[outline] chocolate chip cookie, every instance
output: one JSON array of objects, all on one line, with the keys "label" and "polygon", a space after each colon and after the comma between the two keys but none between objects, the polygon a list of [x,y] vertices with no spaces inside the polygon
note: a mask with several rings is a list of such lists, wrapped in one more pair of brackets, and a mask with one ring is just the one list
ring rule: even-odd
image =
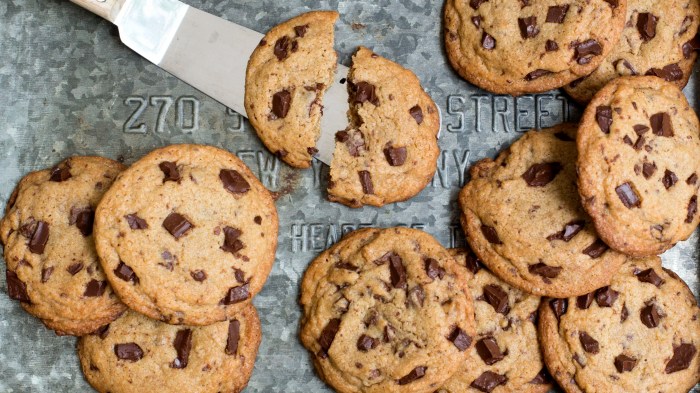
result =
[{"label": "chocolate chip cookie", "polygon": [[626,257],[608,248],[597,235],[590,218],[582,208],[576,185],[576,125],[563,124],[550,129],[528,132],[495,160],[485,159],[474,165],[471,170],[472,178],[460,193],[459,200],[462,210],[462,222],[469,243],[475,252],[494,273],[506,282],[529,293],[548,296],[565,297],[584,294],[609,283],[612,274],[617,271]]},{"label": "chocolate chip cookie", "polygon": [[334,50],[334,25],[339,13],[328,11],[316,11],[300,15],[275,27],[269,31],[250,57],[246,73],[245,106],[249,119],[265,146],[286,163],[297,168],[308,168],[316,151],[315,145],[319,136],[323,94],[333,82],[337,63],[337,56]]},{"label": "chocolate chip cookie", "polygon": [[252,373],[261,339],[261,330],[257,312],[251,304],[245,304],[229,320],[202,327],[190,326],[174,326],[150,319],[138,313],[131,311],[93,335],[82,337],[78,343],[78,354],[83,372],[88,382],[99,392],[141,393],[147,391],[178,392],[240,392],[245,388]]},{"label": "chocolate chip cookie", "polygon": [[595,70],[616,44],[621,34],[625,21],[627,0],[545,0],[539,1],[517,0],[447,0],[445,10],[445,39],[448,56],[455,70],[468,81],[488,91],[515,95],[545,91],[560,87]]},{"label": "chocolate chip cookie", "polygon": [[456,373],[436,392],[441,393],[471,393],[496,391],[500,393],[547,393],[552,387],[551,380],[544,366],[537,336],[536,323],[537,310],[540,303],[540,297],[525,293],[508,285],[483,267],[470,249],[454,249],[450,251],[458,263],[474,274],[474,279],[467,282],[475,304],[476,335],[474,339],[475,345],[468,350],[469,356]]},{"label": "chocolate chip cookie", "polygon": [[448,379],[467,358],[475,334],[473,303],[466,284],[471,274],[457,264],[447,251],[431,236],[418,230],[403,228],[364,229],[353,232],[317,257],[308,268],[302,281],[300,302],[303,307],[300,336],[304,346],[310,351],[319,376],[340,393],[358,392],[369,393],[392,392],[432,393]]},{"label": "chocolate chip cookie", "polygon": [[365,205],[379,206],[408,199],[419,193],[430,181],[435,173],[438,155],[437,135],[439,130],[439,115],[433,101],[422,88],[418,79],[412,72],[393,62],[379,56],[366,48],[360,48],[353,57],[353,64],[348,77],[348,87],[350,98],[349,117],[351,121],[349,128],[336,134],[336,145],[330,170],[330,181],[328,187],[329,199],[355,208]]},{"label": "chocolate chip cookie", "polygon": [[658,256],[638,260],[630,259],[613,279],[610,285],[576,298],[545,300],[540,307],[539,333],[547,366],[556,380],[567,393],[595,392],[652,392],[675,393],[688,392],[700,379],[698,348],[700,344],[700,312],[693,294],[684,282],[672,271],[662,268]]},{"label": "chocolate chip cookie", "polygon": [[26,311],[42,320],[45,325],[60,335],[82,335],[87,334],[112,321],[125,311],[126,307],[113,292],[99,263],[93,237],[94,212],[101,198],[117,176],[125,167],[118,162],[99,157],[76,157],[66,159],[53,168],[30,173],[21,180],[10,197],[4,217],[0,223],[0,239],[4,247],[8,296],[19,301]]},{"label": "chocolate chip cookie", "polygon": [[119,177],[105,195],[96,212],[95,229],[97,250],[108,279],[121,298],[129,307],[150,317],[174,324],[206,325],[232,317],[239,310],[263,287],[273,263],[277,244],[278,218],[272,196],[240,159],[231,153],[211,146],[191,145],[173,145],[155,150],[135,163]]},{"label": "chocolate chip cookie", "polygon": [[577,140],[578,148],[579,189],[584,207],[591,216],[602,239],[612,248],[636,257],[659,254],[672,247],[676,242],[687,239],[700,222],[697,212],[700,169],[700,143],[698,118],[677,85],[655,77],[624,77],[613,80],[594,97],[584,114],[579,128]]},{"label": "chocolate chip cookie", "polygon": [[576,80],[565,87],[565,91],[579,102],[588,102],[594,94],[614,78],[627,75],[652,75],[660,77],[683,88],[687,83],[697,56],[696,51],[700,46],[700,39],[696,38],[700,16],[700,4],[695,0],[673,0],[661,2],[648,0],[627,0],[627,22],[622,33],[622,37],[598,68],[591,74]]}]

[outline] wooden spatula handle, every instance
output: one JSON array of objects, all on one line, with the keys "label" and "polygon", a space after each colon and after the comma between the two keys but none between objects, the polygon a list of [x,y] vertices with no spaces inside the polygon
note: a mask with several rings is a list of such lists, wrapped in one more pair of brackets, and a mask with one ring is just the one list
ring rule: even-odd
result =
[{"label": "wooden spatula handle", "polygon": [[114,22],[119,10],[125,1],[126,0],[69,0],[72,2],[111,22]]}]

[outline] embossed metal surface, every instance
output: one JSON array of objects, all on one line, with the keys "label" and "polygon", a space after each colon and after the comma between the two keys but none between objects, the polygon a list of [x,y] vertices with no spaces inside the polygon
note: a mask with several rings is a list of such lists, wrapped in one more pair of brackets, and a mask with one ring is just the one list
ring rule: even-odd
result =
[{"label": "embossed metal surface", "polygon": [[[290,169],[266,151],[245,119],[140,58],[119,42],[112,25],[62,0],[5,0],[0,2],[0,202],[4,206],[16,182],[29,171],[45,168],[72,154],[98,154],[131,163],[155,147],[176,143],[207,143],[227,149],[241,157],[268,187],[279,194],[280,236],[276,264],[264,289],[254,300],[261,317],[264,335],[259,355],[247,392],[331,392],[314,374],[310,359],[297,338],[300,310],[297,304],[300,277],[315,255],[348,231],[359,227],[405,225],[427,230],[447,247],[464,244],[458,222],[457,193],[467,178],[469,165],[484,157],[491,157],[528,129],[577,119],[581,110],[559,91],[517,98],[491,95],[475,88],[459,78],[448,65],[441,41],[443,0],[333,0],[327,1],[185,0],[189,4],[261,32],[301,12],[316,9],[337,9],[342,16],[337,26],[336,48],[344,65],[358,45],[363,45],[414,70],[444,114],[438,172],[429,187],[411,201],[378,208],[351,209],[326,201],[325,188],[328,168],[319,163],[304,172]],[[80,372],[73,337],[57,337],[7,297],[4,264],[0,271],[0,392],[91,392]],[[666,266],[678,272],[698,295],[698,232],[662,256]],[[696,71],[685,93],[697,109]]]}]

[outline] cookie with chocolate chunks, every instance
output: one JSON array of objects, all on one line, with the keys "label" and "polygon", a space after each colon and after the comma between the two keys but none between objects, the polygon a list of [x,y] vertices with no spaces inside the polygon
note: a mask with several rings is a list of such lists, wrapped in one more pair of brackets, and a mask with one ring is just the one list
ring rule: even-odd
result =
[{"label": "cookie with chocolate chunks", "polygon": [[257,312],[252,304],[246,304],[227,320],[206,326],[175,326],[148,318],[131,310],[110,324],[99,334],[84,336],[78,342],[77,350],[83,373],[90,384],[99,392],[115,392],[132,393],[156,390],[166,392],[186,391],[207,392],[240,392],[245,388],[252,373],[261,339],[261,327]]},{"label": "cookie with chocolate chunks", "polygon": [[517,95],[547,91],[563,86],[594,71],[603,61],[619,40],[626,18],[627,0],[569,0],[565,1],[483,0],[447,0],[444,13],[446,51],[453,68],[466,80],[493,93]]},{"label": "cookie with chocolate chunks", "polygon": [[27,312],[39,318],[45,325],[60,335],[82,335],[87,334],[112,321],[125,311],[126,307],[117,297],[107,282],[96,252],[93,230],[94,212],[104,193],[108,190],[115,179],[125,168],[121,163],[102,157],[74,156],[63,161],[52,168],[29,173],[19,182],[9,200],[4,217],[0,223],[0,240],[4,246],[8,295],[19,302]]},{"label": "cookie with chocolate chunks", "polygon": [[688,81],[697,56],[696,51],[699,47],[700,43],[695,37],[700,23],[700,4],[695,0],[671,0],[661,3],[644,0],[627,0],[627,21],[621,38],[597,69],[589,75],[576,80],[565,86],[565,91],[581,104],[590,101],[594,94],[613,79],[622,76],[654,75],[673,83],[682,89]]},{"label": "cookie with chocolate chunks", "polygon": [[511,285],[532,294],[563,297],[584,294],[607,284],[626,257],[613,251],[600,241],[590,218],[581,206],[576,185],[576,125],[563,124],[552,128],[528,132],[494,160],[482,159],[471,168],[471,179],[460,193],[459,202],[462,209],[462,224],[472,249],[497,276]]},{"label": "cookie with chocolate chunks", "polygon": [[659,78],[647,76],[643,77],[624,77],[613,80],[595,96],[584,113],[578,132],[577,140],[578,150],[579,190],[584,207],[590,215],[601,238],[608,246],[626,254],[637,257],[661,254],[679,241],[687,239],[700,222],[698,211],[698,190],[700,186],[700,130],[697,116],[678,87]]},{"label": "cookie with chocolate chunks", "polygon": [[[700,358],[698,354],[700,347],[700,312],[695,297],[688,287],[675,273],[662,267],[660,258],[654,256],[641,259],[629,259],[615,276],[608,287],[599,289],[587,295],[565,299],[544,299],[540,307],[538,331],[546,364],[554,378],[567,393],[598,392],[647,392],[686,393],[700,381]],[[599,303],[603,291],[608,302]],[[562,302],[568,305],[563,310],[555,305]]]},{"label": "cookie with chocolate chunks", "polygon": [[[468,351],[468,357],[457,372],[436,392],[441,393],[474,393],[495,391],[503,393],[548,393],[552,387],[551,379],[545,369],[537,335],[536,322],[536,315],[540,302],[540,297],[522,292],[499,279],[484,267],[470,249],[453,249],[449,251],[459,264],[469,270],[475,277],[467,282],[474,301],[476,330],[475,343]],[[499,293],[495,298],[487,294]]]},{"label": "cookie with chocolate chunks", "polygon": [[323,110],[322,102],[325,91],[333,84],[338,57],[334,49],[334,25],[339,13],[332,11],[314,11],[297,16],[272,28],[254,51],[249,60],[246,73],[245,107],[249,120],[266,147],[289,165],[299,168],[308,168],[316,152],[316,142],[320,135],[320,123]]},{"label": "cookie with chocolate chunks", "polygon": [[123,173],[106,194],[97,209],[95,217],[95,231],[97,250],[108,279],[122,300],[131,308],[152,318],[173,324],[204,325],[227,319],[261,290],[272,267],[277,245],[278,217],[272,196],[242,161],[231,153],[211,146],[193,145],[173,145],[155,150],[139,160]]},{"label": "cookie with chocolate chunks", "polygon": [[367,393],[390,392],[432,393],[457,371],[475,345],[474,311],[472,298],[466,285],[473,275],[457,264],[448,251],[429,235],[419,230],[405,228],[360,229],[347,235],[336,244],[318,256],[310,265],[303,277],[300,302],[303,307],[300,335],[303,345],[309,350],[319,376],[339,393]]},{"label": "cookie with chocolate chunks", "polygon": [[437,134],[439,130],[439,115],[434,102],[421,86],[419,80],[411,71],[364,48],[360,48],[353,57],[353,64],[348,77],[348,87],[350,99],[349,117],[351,121],[349,129],[336,133],[336,144],[330,169],[330,180],[328,186],[329,199],[354,208],[366,205],[379,206],[411,198],[424,189],[435,173],[439,151],[437,143]]}]

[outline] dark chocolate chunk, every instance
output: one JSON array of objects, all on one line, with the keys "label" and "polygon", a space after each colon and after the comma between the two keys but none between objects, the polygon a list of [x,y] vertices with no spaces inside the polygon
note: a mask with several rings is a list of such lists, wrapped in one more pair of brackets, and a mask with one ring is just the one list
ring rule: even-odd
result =
[{"label": "dark chocolate chunk", "polygon": [[240,322],[235,319],[229,322],[227,342],[225,349],[225,353],[228,355],[234,355],[237,353],[240,337]]},{"label": "dark chocolate chunk", "polygon": [[104,340],[108,335],[110,326],[109,324],[102,326],[96,330],[92,333],[90,334],[96,335],[100,337],[100,339]]},{"label": "dark chocolate chunk", "polygon": [[684,343],[677,346],[674,345],[673,352],[673,356],[667,363],[664,371],[668,374],[688,369],[690,365],[697,352],[695,345],[688,343]]},{"label": "dark chocolate chunk", "polygon": [[243,270],[232,267],[232,268],[234,271],[234,276],[236,279],[236,281],[242,284],[245,283],[245,273]]},{"label": "dark chocolate chunk", "polygon": [[67,272],[73,276],[78,273],[83,269],[84,265],[84,264],[79,262],[77,263],[72,264],[66,268]]},{"label": "dark chocolate chunk", "polygon": [[690,59],[691,55],[692,55],[693,51],[700,49],[700,35],[696,35],[695,37],[684,44],[683,44],[682,48],[683,54],[685,59]]},{"label": "dark chocolate chunk", "polygon": [[54,268],[53,266],[45,268],[42,269],[41,278],[41,282],[44,283],[48,282],[49,279],[53,272]]},{"label": "dark chocolate chunk", "polygon": [[568,304],[568,299],[553,299],[549,301],[550,310],[551,309],[552,310],[558,320],[567,312]]},{"label": "dark chocolate chunk", "polygon": [[640,318],[643,324],[649,328],[654,328],[658,326],[661,318],[658,312],[656,305],[650,304],[640,310]]},{"label": "dark chocolate chunk", "polygon": [[93,279],[87,284],[84,292],[84,296],[89,297],[98,297],[103,295],[107,286],[108,285],[106,281],[100,281]]},{"label": "dark chocolate chunk", "polygon": [[642,124],[638,124],[633,126],[633,129],[636,134],[640,136],[648,132],[649,128],[648,126]]},{"label": "dark chocolate chunk", "polygon": [[159,164],[159,167],[164,174],[163,183],[170,181],[179,182],[181,178],[176,162],[164,161]]},{"label": "dark chocolate chunk", "polygon": [[646,162],[644,163],[643,164],[642,173],[645,178],[648,179],[656,172],[657,168],[655,163],[650,163]]},{"label": "dark chocolate chunk", "polygon": [[94,217],[94,212],[91,207],[83,208],[75,208],[74,206],[71,210],[69,221],[69,225],[74,225],[78,228],[82,235],[86,237],[92,234],[93,229]]},{"label": "dark chocolate chunk", "polygon": [[599,307],[612,307],[619,295],[619,293],[608,286],[596,290],[595,294],[596,302]]},{"label": "dark chocolate chunk", "polygon": [[183,369],[187,367],[188,363],[189,356],[192,346],[192,333],[191,329],[180,329],[177,333],[173,343],[177,356],[170,365],[172,368],[179,369]]},{"label": "dark chocolate chunk", "polygon": [[72,176],[70,172],[70,166],[66,161],[66,164],[62,166],[58,166],[53,168],[50,175],[50,180],[54,182],[62,182],[67,180],[71,178]]},{"label": "dark chocolate chunk", "polygon": [[658,136],[669,137],[673,137],[674,133],[671,121],[671,118],[669,114],[665,112],[661,112],[655,114],[650,117],[651,128],[653,133]]},{"label": "dark chocolate chunk", "polygon": [[550,279],[555,278],[560,274],[562,269],[561,267],[549,266],[544,263],[540,262],[540,263],[529,265],[528,268],[529,273],[534,275],[538,275],[544,278]]},{"label": "dark chocolate chunk", "polygon": [[486,365],[492,365],[500,361],[504,358],[504,354],[501,351],[496,340],[492,337],[486,337],[476,342],[475,348],[477,352]]},{"label": "dark chocolate chunk", "polygon": [[409,304],[413,305],[413,306],[418,308],[423,306],[425,298],[425,293],[423,287],[419,284],[407,291],[407,297],[409,301]]},{"label": "dark chocolate chunk", "polygon": [[190,271],[190,274],[193,279],[198,282],[201,282],[207,279],[207,275],[205,271],[203,270],[193,270],[195,271]]},{"label": "dark chocolate chunk", "polygon": [[535,80],[541,77],[552,73],[551,71],[543,69],[537,69],[527,74],[524,79],[527,81],[530,81]]},{"label": "dark chocolate chunk", "polygon": [[330,348],[339,329],[341,320],[336,318],[329,321],[322,331],[318,341],[319,344],[323,353],[327,353]]},{"label": "dark chocolate chunk", "polygon": [[219,177],[222,182],[225,189],[232,193],[237,194],[242,194],[247,193],[250,189],[250,185],[242,175],[236,170],[222,169],[220,172]]},{"label": "dark chocolate chunk", "polygon": [[287,36],[283,36],[276,41],[273,51],[275,56],[281,61],[288,57],[288,53],[290,44],[290,38]]},{"label": "dark chocolate chunk", "polygon": [[529,16],[531,17],[518,18],[518,25],[520,30],[521,36],[524,39],[532,38],[538,35],[540,31],[537,25],[537,20],[536,16]]},{"label": "dark chocolate chunk", "polygon": [[465,263],[466,263],[465,267],[474,274],[476,274],[481,268],[481,262],[471,249],[467,248],[465,255]]},{"label": "dark chocolate chunk", "polygon": [[645,137],[643,136],[639,136],[633,146],[634,149],[639,151],[640,150],[643,148],[646,141]]},{"label": "dark chocolate chunk", "polygon": [[656,34],[656,28],[658,20],[658,17],[650,13],[639,13],[638,16],[636,25],[641,37],[643,41],[648,41],[654,38]]},{"label": "dark chocolate chunk", "polygon": [[38,221],[31,237],[28,244],[28,247],[31,252],[37,254],[43,254],[49,237],[49,224],[44,221]]},{"label": "dark chocolate chunk", "polygon": [[351,134],[345,131],[341,131],[336,134],[336,139],[345,143],[347,147],[349,154],[354,157],[359,157],[361,153],[365,146],[364,134],[358,131]]},{"label": "dark chocolate chunk", "polygon": [[649,283],[654,285],[659,288],[665,281],[658,276],[653,268],[650,268],[635,274],[640,282]]},{"label": "dark chocolate chunk", "polygon": [[274,94],[272,101],[272,113],[279,119],[285,118],[289,112],[291,100],[291,93],[285,89]]},{"label": "dark chocolate chunk", "polygon": [[415,107],[410,108],[409,112],[410,114],[415,120],[419,125],[422,124],[423,120],[423,113],[421,107],[418,105],[413,106]]},{"label": "dark chocolate chunk", "polygon": [[294,29],[296,36],[302,38],[304,37],[308,29],[309,25],[307,24],[305,25],[299,26],[295,26]]},{"label": "dark chocolate chunk", "polygon": [[545,50],[548,52],[556,51],[560,48],[559,47],[556,41],[551,40],[547,40],[545,44]]},{"label": "dark chocolate chunk", "polygon": [[144,352],[138,344],[131,342],[133,343],[115,344],[114,347],[114,352],[117,358],[121,360],[125,360],[134,362],[140,360],[144,356]]},{"label": "dark chocolate chunk", "polygon": [[582,251],[583,254],[587,255],[593,259],[597,258],[604,254],[608,250],[608,246],[600,239],[596,239],[594,242]]},{"label": "dark chocolate chunk", "polygon": [[308,147],[307,149],[307,153],[312,156],[314,156],[320,151],[317,148],[313,147]]},{"label": "dark chocolate chunk", "polygon": [[668,189],[674,185],[678,180],[678,179],[674,172],[671,171],[667,169],[665,172],[663,179],[662,177],[662,182],[665,188]]},{"label": "dark chocolate chunk", "polygon": [[697,212],[697,195],[695,195],[690,198],[687,208],[687,215],[685,221],[685,223],[692,223],[694,219]]},{"label": "dark chocolate chunk", "polygon": [[497,386],[507,383],[507,377],[490,371],[486,371],[470,384],[471,387],[485,393],[491,393]]},{"label": "dark chocolate chunk", "polygon": [[405,162],[407,155],[407,151],[406,147],[400,147],[386,146],[383,151],[386,159],[390,166],[402,166]]},{"label": "dark chocolate chunk", "polygon": [[494,37],[485,32],[483,32],[481,42],[482,47],[487,50],[491,50],[495,49],[496,45],[496,41]]},{"label": "dark chocolate chunk", "polygon": [[366,102],[369,102],[378,107],[379,103],[378,97],[376,94],[376,88],[374,85],[367,82],[362,81],[353,85],[353,90],[352,88],[354,94],[353,101],[354,104],[362,104]]},{"label": "dark chocolate chunk", "polygon": [[628,60],[624,59],[617,59],[613,64],[616,69],[618,68],[619,64],[621,64],[629,71],[631,75],[638,75],[637,71]]},{"label": "dark chocolate chunk", "polygon": [[139,230],[146,229],[149,227],[146,221],[138,216],[136,213],[132,213],[125,216],[124,217],[127,221],[128,224],[131,229],[135,230]]},{"label": "dark chocolate chunk", "polygon": [[359,338],[357,342],[356,346],[359,351],[366,352],[377,347],[379,343],[379,340],[364,334],[362,334]]},{"label": "dark chocolate chunk", "polygon": [[489,1],[487,0],[470,0],[469,4],[471,5],[469,6],[475,10],[477,10],[482,3]]},{"label": "dark chocolate chunk", "polygon": [[580,309],[584,310],[589,308],[593,301],[595,296],[595,292],[592,292],[585,295],[578,296],[577,299],[577,307]]},{"label": "dark chocolate chunk", "polygon": [[11,299],[17,300],[21,302],[31,304],[31,301],[28,295],[27,291],[26,284],[20,280],[16,273],[8,269],[7,268],[6,273],[7,289],[8,295]]},{"label": "dark chocolate chunk", "polygon": [[193,226],[186,218],[178,213],[173,212],[169,214],[163,222],[163,227],[176,239],[178,239],[185,235]]},{"label": "dark chocolate chunk", "polygon": [[472,340],[470,336],[459,327],[455,327],[450,334],[448,338],[455,346],[460,352],[465,350],[470,347]]},{"label": "dark chocolate chunk", "polygon": [[225,305],[229,305],[241,302],[246,300],[250,298],[249,288],[249,284],[247,283],[240,286],[235,287],[231,287],[224,298],[222,299],[221,303]]},{"label": "dark chocolate chunk", "polygon": [[568,242],[585,227],[585,220],[575,220],[570,222],[565,225],[562,231],[553,234],[548,236],[547,240],[551,241],[556,240],[562,240]]},{"label": "dark chocolate chunk", "polygon": [[439,265],[438,261],[432,258],[426,258],[424,262],[425,262],[425,270],[427,275],[433,280],[437,278],[442,279],[446,273],[444,268]]},{"label": "dark chocolate chunk", "polygon": [[542,385],[551,383],[552,379],[546,368],[542,368],[535,378],[528,383],[533,384],[537,384]]},{"label": "dark chocolate chunk", "polygon": [[496,231],[493,227],[481,224],[481,231],[484,236],[490,243],[495,244],[503,244],[498,235]]},{"label": "dark chocolate chunk", "polygon": [[602,54],[602,48],[596,40],[592,39],[588,39],[588,40],[575,44],[574,56],[578,63],[583,65],[589,63],[592,57]]},{"label": "dark chocolate chunk", "polygon": [[228,252],[232,253],[236,253],[245,247],[244,243],[239,239],[242,234],[242,231],[236,228],[227,226],[223,228],[224,236],[224,243],[221,247],[222,250]]},{"label": "dark chocolate chunk", "polygon": [[632,371],[635,367],[638,360],[623,354],[621,354],[614,358],[614,364],[619,374],[620,373]]},{"label": "dark chocolate chunk", "polygon": [[389,257],[389,267],[390,273],[391,283],[394,288],[406,289],[407,283],[407,276],[405,268],[402,261],[401,257],[393,253]]},{"label": "dark chocolate chunk", "polygon": [[601,131],[606,134],[609,134],[610,130],[610,126],[612,125],[612,110],[610,106],[597,106],[595,117]]},{"label": "dark chocolate chunk", "polygon": [[399,379],[397,382],[400,385],[405,385],[415,381],[424,377],[426,372],[427,368],[426,366],[419,366],[415,368],[408,374]]},{"label": "dark chocolate chunk", "polygon": [[647,71],[645,75],[649,75],[656,76],[670,82],[675,81],[682,80],[684,75],[682,70],[677,63],[673,63],[665,66],[662,68],[652,68]]},{"label": "dark chocolate chunk", "polygon": [[641,200],[633,186],[630,182],[626,182],[615,188],[616,193],[623,204],[629,209],[641,206]]},{"label": "dark chocolate chunk", "polygon": [[629,311],[624,303],[621,312],[621,322],[625,322],[628,319],[629,315]]},{"label": "dark chocolate chunk", "polygon": [[692,174],[686,179],[686,183],[689,185],[696,185],[698,180],[698,175],[695,173]]},{"label": "dark chocolate chunk", "polygon": [[569,5],[567,3],[566,5],[552,6],[549,7],[546,19],[546,23],[556,23],[561,24],[564,20],[569,9]]},{"label": "dark chocolate chunk", "polygon": [[471,17],[471,20],[475,27],[479,28],[480,26],[481,20],[482,22],[482,17],[478,15],[476,16]]},{"label": "dark chocolate chunk", "polygon": [[356,272],[360,269],[356,266],[351,264],[352,263],[342,262],[337,262],[334,266],[337,268],[343,269]]},{"label": "dark chocolate chunk", "polygon": [[358,174],[363,191],[366,194],[374,194],[374,190],[370,172],[365,170],[361,170],[363,171],[358,171]]},{"label": "dark chocolate chunk", "polygon": [[483,294],[485,301],[491,305],[497,313],[505,315],[510,311],[508,295],[500,286],[494,284],[490,284],[483,287]]},{"label": "dark chocolate chunk", "polygon": [[634,144],[631,139],[628,135],[625,135],[623,139],[623,142],[628,145],[633,146]]},{"label": "dark chocolate chunk", "polygon": [[595,354],[599,353],[599,345],[598,341],[591,337],[587,332],[581,331],[579,335],[580,342],[584,350],[589,353]]},{"label": "dark chocolate chunk", "polygon": [[114,274],[119,278],[123,280],[128,282],[132,282],[135,284],[139,283],[139,279],[133,270],[127,265],[121,261],[117,267],[114,271]]}]

